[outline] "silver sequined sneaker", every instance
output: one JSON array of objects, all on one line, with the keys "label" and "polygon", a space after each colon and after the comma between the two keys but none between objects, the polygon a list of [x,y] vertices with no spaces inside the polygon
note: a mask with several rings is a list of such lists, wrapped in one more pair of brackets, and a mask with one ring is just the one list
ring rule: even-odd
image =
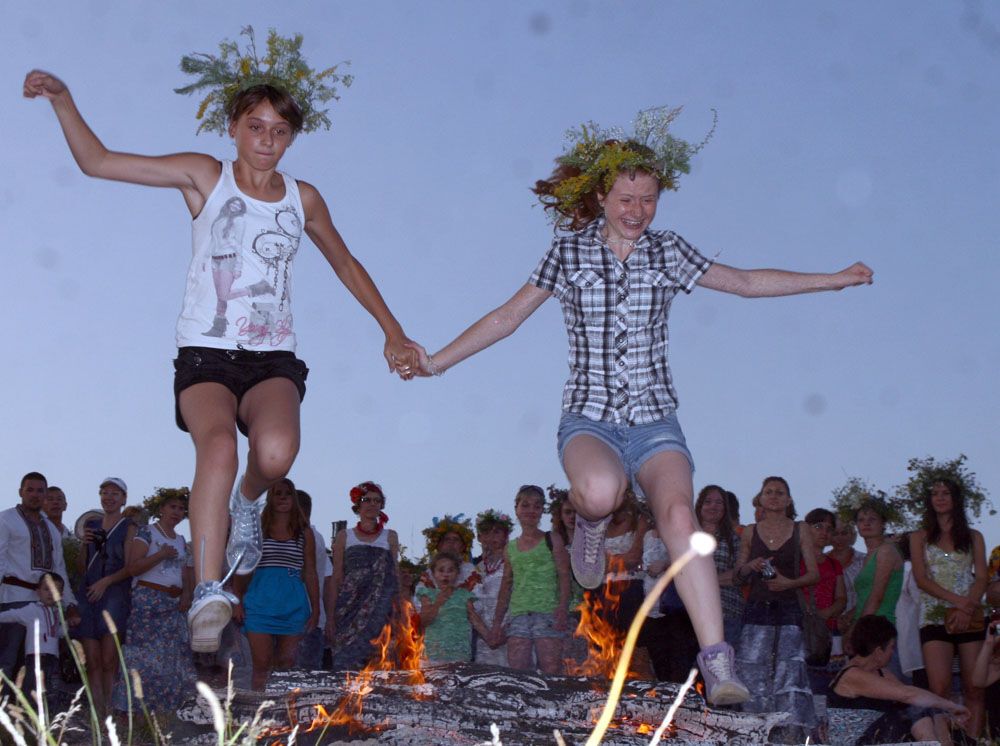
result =
[{"label": "silver sequined sneaker", "polygon": [[725,642],[721,642],[704,648],[698,653],[697,661],[705,681],[706,699],[711,705],[731,705],[743,703],[750,698],[750,692],[736,676],[733,647]]},{"label": "silver sequined sneaker", "polygon": [[606,559],[604,547],[606,528],[610,520],[610,516],[595,522],[585,520],[577,512],[570,558],[573,573],[578,583],[585,589],[593,589],[598,587],[605,581],[606,567]]},{"label": "silver sequined sneaker", "polygon": [[230,568],[235,568],[236,574],[245,575],[252,573],[261,559],[262,553],[263,538],[260,518],[266,503],[263,497],[251,502],[242,496],[240,489],[243,480],[238,480],[230,500],[230,530],[226,548],[226,560]]},{"label": "silver sequined sneaker", "polygon": [[238,603],[238,599],[223,589],[222,581],[206,581],[198,584],[194,592],[193,602],[188,614],[188,620],[190,635],[190,647],[193,652],[215,653],[219,648],[223,631],[231,618],[233,605]]}]

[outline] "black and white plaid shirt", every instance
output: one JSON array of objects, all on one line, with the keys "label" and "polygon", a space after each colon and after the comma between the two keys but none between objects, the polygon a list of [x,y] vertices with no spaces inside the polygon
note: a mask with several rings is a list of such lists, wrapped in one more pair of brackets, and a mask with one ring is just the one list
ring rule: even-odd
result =
[{"label": "black and white plaid shirt", "polygon": [[620,261],[606,245],[601,234],[605,219],[600,218],[578,233],[556,237],[551,248],[529,279],[529,283],[554,294],[561,303],[569,340],[570,376],[563,393],[563,410],[593,419],[632,425],[652,423],[665,418],[676,409],[678,401],[668,363],[668,315],[671,302],[679,290],[689,293],[713,263],[673,232],[646,230],[625,262]]}]

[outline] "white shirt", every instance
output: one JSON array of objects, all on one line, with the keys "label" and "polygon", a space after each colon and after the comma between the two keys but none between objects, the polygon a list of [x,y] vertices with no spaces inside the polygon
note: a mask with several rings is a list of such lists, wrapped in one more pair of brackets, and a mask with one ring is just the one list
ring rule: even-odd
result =
[{"label": "white shirt", "polygon": [[[0,512],[0,578],[10,575],[30,583],[36,583],[45,572],[54,572],[64,578],[63,601],[65,606],[75,605],[76,601],[70,588],[62,548],[62,538],[58,530],[44,514],[40,514],[42,526],[48,530],[51,539],[52,555],[48,566],[42,566],[43,558],[36,552],[33,559],[31,535],[23,517],[16,507]],[[38,601],[37,593],[33,590],[5,583],[0,586],[0,603]]]},{"label": "white shirt", "polygon": [[[34,602],[21,607],[0,612],[0,623],[19,623],[26,627],[25,650],[26,654],[31,655],[37,653],[54,655],[58,656],[58,641],[61,631],[58,613],[54,607],[45,606],[39,602]],[[37,620],[39,628],[38,648],[35,647],[35,626]]]},{"label": "white shirt", "polygon": [[168,587],[183,587],[183,569],[188,563],[188,550],[184,537],[178,534],[172,539],[167,537],[157,523],[150,526],[140,527],[133,541],[139,541],[147,546],[146,556],[157,553],[164,546],[172,546],[177,552],[177,556],[164,559],[151,568],[134,579],[133,586],[140,580]]},{"label": "white shirt", "polygon": [[324,580],[333,575],[333,567],[332,562],[328,554],[322,534],[314,525],[310,524],[314,536],[315,552],[315,565],[320,591],[320,606],[318,626],[320,630],[325,629],[326,617],[325,605],[323,602],[323,594]]}]

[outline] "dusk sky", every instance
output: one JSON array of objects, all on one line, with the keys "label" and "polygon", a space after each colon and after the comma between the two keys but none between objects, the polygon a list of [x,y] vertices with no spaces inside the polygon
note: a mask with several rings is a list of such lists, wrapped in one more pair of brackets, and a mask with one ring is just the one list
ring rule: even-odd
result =
[{"label": "dusk sky", "polygon": [[[191,484],[194,448],[173,423],[174,330],[190,255],[190,217],[178,192],[91,180],[77,171],[48,102],[21,98],[22,77],[35,66],[63,77],[91,126],[109,148],[151,154],[193,150],[233,158],[230,139],[195,132],[197,99],[172,93],[188,81],[177,66],[182,55],[237,38],[243,26],[305,34],[304,53],[316,68],[348,60],[356,82],[329,108],[333,128],[300,137],[281,168],[319,188],[352,252],[364,263],[409,335],[434,351],[521,286],[551,242],[552,228],[527,188],[550,171],[567,129],[588,120],[627,127],[638,110],[657,105],[685,106],[676,133],[699,141],[718,111],[718,130],[676,192],[663,194],[654,227],[674,229],[704,254],[735,266],[833,272],[862,259],[876,272],[874,286],[793,298],[746,300],[701,289],[677,299],[671,318],[671,362],[681,402],[679,416],[696,462],[695,489],[712,481],[737,492],[749,521],[751,498],[767,474],[785,475],[801,512],[829,503],[831,492],[854,475],[888,491],[905,481],[908,458],[967,456],[982,485],[1000,502],[998,295],[1000,156],[995,137],[1000,113],[1000,7],[987,3],[840,2],[419,2],[50,2],[6,3],[0,80],[5,93],[0,213],[7,234],[8,362],[3,373],[1,476],[13,506],[21,474],[39,469],[68,493],[70,518],[98,505],[98,483],[109,474],[126,479],[134,503],[157,487]],[[386,373],[380,329],[344,289],[314,246],[304,241],[296,262],[294,293],[298,354],[311,368],[302,419],[302,447],[290,477],[314,496],[316,525],[350,517],[348,490],[363,479],[383,484],[390,521],[413,556],[423,551],[420,529],[445,512],[472,515],[491,506],[512,512],[514,492],[523,483],[565,485],[554,444],[566,367],[566,339],[557,302],[551,299],[512,337],[435,379],[404,383]],[[979,520],[989,548],[1000,543],[1000,520]]]}]

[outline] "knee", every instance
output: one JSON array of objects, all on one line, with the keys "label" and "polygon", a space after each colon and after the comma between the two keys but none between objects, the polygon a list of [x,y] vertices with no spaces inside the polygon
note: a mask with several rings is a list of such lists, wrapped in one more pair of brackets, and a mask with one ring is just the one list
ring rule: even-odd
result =
[{"label": "knee", "polygon": [[685,537],[689,536],[698,529],[693,511],[688,503],[672,502],[656,512],[656,520],[657,528],[663,537]]},{"label": "knee", "polygon": [[225,428],[216,428],[198,436],[195,440],[196,457],[200,460],[206,461],[216,470],[231,470],[235,474],[238,464],[236,435],[232,430]]},{"label": "knee", "polygon": [[298,452],[299,446],[298,437],[285,433],[264,434],[253,437],[251,443],[251,458],[260,476],[268,482],[273,482],[286,476],[290,469]]},{"label": "knee", "polygon": [[570,493],[572,502],[577,511],[585,518],[592,520],[600,519],[614,511],[619,503],[627,485],[618,475],[595,472],[585,474],[577,478],[571,485]]}]

